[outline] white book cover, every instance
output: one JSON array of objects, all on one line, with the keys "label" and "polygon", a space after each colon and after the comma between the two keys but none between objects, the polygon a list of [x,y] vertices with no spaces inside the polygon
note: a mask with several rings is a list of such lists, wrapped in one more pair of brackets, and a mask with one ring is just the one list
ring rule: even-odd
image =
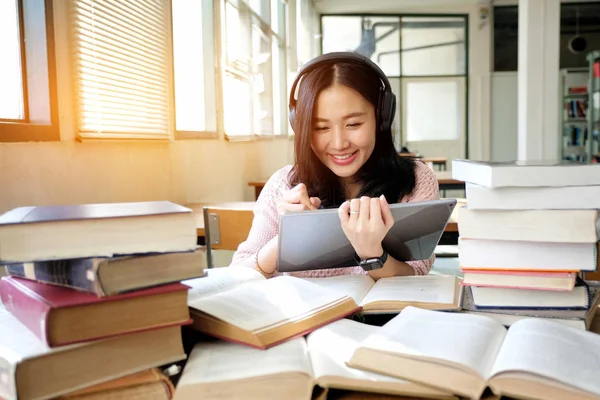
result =
[{"label": "white book cover", "polygon": [[459,234],[462,238],[500,240],[513,240],[537,242],[595,243],[599,240],[600,221],[596,210],[475,210],[461,206],[458,213],[458,224]]},{"label": "white book cover", "polygon": [[573,209],[600,209],[600,185],[588,186],[542,187],[511,187],[489,188],[471,183],[466,183],[466,195],[469,209],[476,210],[484,209],[497,210],[525,210],[548,209],[562,210]]},{"label": "white book cover", "polygon": [[453,159],[452,164],[452,178],[490,188],[507,187],[552,187],[575,186],[600,185],[600,164],[590,164],[560,160],[521,161],[505,162],[493,162],[462,159]]},{"label": "white book cover", "polygon": [[597,267],[597,243],[563,243],[541,242],[510,241],[498,240],[472,239],[459,238],[459,263],[462,269],[503,270],[566,271],[595,271]]}]

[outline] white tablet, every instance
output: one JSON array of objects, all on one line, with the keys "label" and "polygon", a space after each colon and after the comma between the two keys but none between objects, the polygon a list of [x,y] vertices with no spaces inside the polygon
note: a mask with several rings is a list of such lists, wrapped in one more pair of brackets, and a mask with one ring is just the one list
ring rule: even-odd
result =
[{"label": "white tablet", "polygon": [[[278,257],[278,271],[287,272],[357,266],[354,256],[354,250],[342,229],[337,209],[295,212],[284,214],[279,216]],[[395,222],[381,244],[390,256],[400,261],[423,260],[431,257],[445,229],[457,201],[451,198],[419,202],[396,203],[389,205]]]}]

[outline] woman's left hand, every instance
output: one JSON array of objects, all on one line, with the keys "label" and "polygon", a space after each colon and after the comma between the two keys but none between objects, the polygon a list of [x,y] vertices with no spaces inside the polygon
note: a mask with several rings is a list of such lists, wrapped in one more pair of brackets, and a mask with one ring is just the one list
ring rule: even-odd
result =
[{"label": "woman's left hand", "polygon": [[384,196],[377,198],[371,198],[364,196],[359,199],[354,199],[345,202],[339,207],[338,212],[343,230],[359,257],[362,259],[381,256],[383,254],[382,241],[394,223],[390,208]]}]

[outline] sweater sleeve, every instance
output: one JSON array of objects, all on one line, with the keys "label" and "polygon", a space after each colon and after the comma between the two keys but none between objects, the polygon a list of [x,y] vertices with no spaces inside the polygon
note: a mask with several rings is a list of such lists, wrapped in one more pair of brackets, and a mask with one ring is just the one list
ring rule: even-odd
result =
[{"label": "sweater sleeve", "polygon": [[268,242],[278,234],[278,220],[277,203],[285,191],[289,190],[288,174],[292,166],[287,166],[275,172],[265,184],[256,202],[254,209],[254,218],[247,239],[239,245],[232,258],[231,265],[246,264],[245,262],[252,257]]},{"label": "sweater sleeve", "polygon": [[[415,202],[439,199],[439,187],[436,174],[429,166],[421,161],[416,161],[415,172],[415,178],[416,182],[413,192],[402,200],[404,202]],[[435,255],[432,255],[429,259],[423,260],[411,261],[407,262],[413,269],[415,275],[426,275],[428,274],[435,259]]]}]

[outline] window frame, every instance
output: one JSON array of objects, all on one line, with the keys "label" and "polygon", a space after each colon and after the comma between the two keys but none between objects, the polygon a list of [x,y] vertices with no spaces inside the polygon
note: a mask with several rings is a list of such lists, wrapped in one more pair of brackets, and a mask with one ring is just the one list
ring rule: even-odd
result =
[{"label": "window frame", "polygon": [[[259,140],[276,140],[287,139],[291,136],[284,123],[280,122],[279,127],[275,125],[275,117],[273,123],[273,133],[269,134],[254,133],[245,135],[228,135],[225,130],[224,111],[225,98],[224,93],[225,58],[222,36],[225,32],[224,12],[227,2],[231,2],[233,6],[237,8],[235,3],[243,3],[249,13],[251,21],[256,18],[261,26],[266,25],[269,32],[262,32],[269,35],[271,40],[271,59],[273,55],[273,45],[275,41],[282,50],[281,58],[284,66],[277,71],[280,75],[278,85],[274,82],[275,69],[272,68],[273,97],[276,89],[287,95],[288,78],[286,73],[281,76],[281,72],[287,72],[288,60],[290,50],[288,29],[289,25],[289,19],[293,17],[286,7],[283,11],[283,27],[279,27],[278,32],[273,31],[271,22],[267,23],[252,7],[247,0],[214,0],[214,15],[215,27],[214,31],[215,54],[218,54],[218,60],[215,64],[216,71],[215,76],[218,88],[217,99],[218,108],[217,115],[217,127],[218,135],[223,137],[227,142],[239,142]],[[273,104],[273,115],[277,112],[281,113],[279,121],[287,121],[287,96],[283,96],[286,106],[277,107]],[[269,8],[269,18],[272,17],[272,4],[270,0],[260,0],[267,3]]]},{"label": "window frame", "polygon": [[[21,50],[24,109],[25,120],[14,120],[0,119],[0,142],[60,141],[58,102],[55,49],[53,0],[17,0],[19,15],[20,42]],[[40,90],[46,91],[47,95],[40,95]]]},{"label": "window frame", "polygon": [[[409,18],[413,17],[420,18],[459,18],[464,20],[464,30],[465,68],[464,73],[460,74],[441,75],[404,75],[401,73],[396,76],[389,75],[388,78],[394,78],[399,79],[400,85],[400,92],[395,94],[401,99],[403,95],[402,90],[403,78],[412,79],[447,78],[464,78],[465,82],[464,86],[465,90],[464,99],[465,103],[464,118],[465,142],[465,157],[469,158],[469,138],[470,134],[469,117],[470,112],[469,108],[470,74],[470,28],[469,30],[470,19],[468,13],[370,13],[334,13],[323,13],[319,15],[320,32],[323,33],[323,18],[332,16],[351,17],[399,17],[402,25],[402,18]],[[403,139],[406,134],[403,128],[404,121],[400,120],[398,121],[400,145],[403,145]],[[323,36],[321,33],[321,40],[319,41],[320,53],[323,53]],[[397,119],[402,117],[402,109],[396,116]],[[400,38],[400,47],[402,43],[402,38]],[[401,59],[400,61],[400,70],[401,68]]]},{"label": "window frame", "polygon": [[[220,55],[218,51],[220,45],[218,42],[219,38],[216,33],[219,28],[217,4],[218,0],[202,0],[202,14],[201,23],[203,36],[200,44],[202,48],[203,58],[204,63],[203,68],[205,111],[205,130],[178,130],[175,122],[173,136],[174,140],[219,139],[219,113],[217,105],[219,102],[220,81],[218,67]],[[172,79],[173,83],[173,90],[175,90],[175,78],[174,73],[175,65],[173,49],[175,45],[171,45],[171,69],[173,73]],[[209,117],[215,120],[214,129],[206,129],[208,124]],[[176,122],[177,102],[173,93],[174,116]],[[210,83],[211,77],[214,84],[212,88],[206,83]],[[171,21],[171,28],[173,31],[174,21]],[[171,30],[171,41],[173,41],[173,33]]]}]

